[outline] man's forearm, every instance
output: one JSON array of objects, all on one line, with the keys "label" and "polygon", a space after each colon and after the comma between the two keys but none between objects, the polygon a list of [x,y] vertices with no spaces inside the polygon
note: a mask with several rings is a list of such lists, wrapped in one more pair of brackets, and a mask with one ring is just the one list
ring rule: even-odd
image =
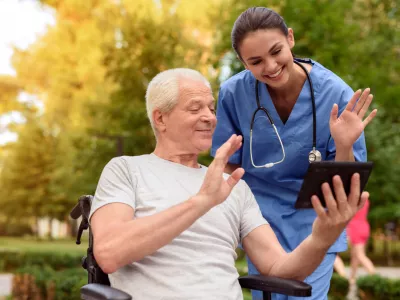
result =
[{"label": "man's forearm", "polygon": [[323,259],[326,253],[330,246],[321,246],[320,244],[313,240],[312,236],[310,235],[293,251],[281,257],[273,266],[270,271],[269,275],[285,278],[289,278],[303,281],[309,275],[319,266]]},{"label": "man's forearm", "polygon": [[118,222],[109,224],[107,232],[103,232],[101,236],[95,236],[95,243],[94,248],[96,260],[97,260],[105,273],[112,273],[121,267],[131,262],[140,260],[144,257],[153,253],[170,242],[177,236],[192,225],[195,221],[207,212],[211,207],[196,196],[178,205],[172,207],[164,211],[151,216],[136,219],[126,222]]}]

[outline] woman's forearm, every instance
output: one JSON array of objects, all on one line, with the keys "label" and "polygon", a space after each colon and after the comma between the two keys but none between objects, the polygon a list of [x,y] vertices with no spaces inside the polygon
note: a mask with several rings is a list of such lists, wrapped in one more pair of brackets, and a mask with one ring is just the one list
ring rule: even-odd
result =
[{"label": "woman's forearm", "polygon": [[350,149],[345,149],[337,148],[336,150],[335,161],[345,161],[354,162],[355,160],[352,146]]}]

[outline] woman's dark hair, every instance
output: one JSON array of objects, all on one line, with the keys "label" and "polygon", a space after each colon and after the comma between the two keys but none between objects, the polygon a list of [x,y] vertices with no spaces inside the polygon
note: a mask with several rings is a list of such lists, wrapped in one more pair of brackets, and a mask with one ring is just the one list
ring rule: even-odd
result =
[{"label": "woman's dark hair", "polygon": [[264,7],[252,7],[240,14],[240,16],[236,20],[233,27],[231,35],[232,46],[240,58],[239,47],[243,40],[246,38],[247,34],[261,29],[280,29],[285,36],[289,35],[288,34],[288,29],[283,19],[279,14],[272,10]]}]

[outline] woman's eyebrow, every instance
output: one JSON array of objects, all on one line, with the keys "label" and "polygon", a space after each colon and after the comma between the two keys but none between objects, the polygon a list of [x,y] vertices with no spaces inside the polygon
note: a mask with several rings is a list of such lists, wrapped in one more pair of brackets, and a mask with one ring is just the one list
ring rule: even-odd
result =
[{"label": "woman's eyebrow", "polygon": [[279,47],[280,46],[280,42],[275,43],[270,49],[269,52],[271,53],[275,51],[275,49]]},{"label": "woman's eyebrow", "polygon": [[[275,43],[271,48],[270,48],[268,52],[271,53],[274,51],[275,51],[276,48],[280,46],[280,42]],[[249,61],[259,59],[262,57],[260,56],[254,56],[247,59],[247,61]]]}]

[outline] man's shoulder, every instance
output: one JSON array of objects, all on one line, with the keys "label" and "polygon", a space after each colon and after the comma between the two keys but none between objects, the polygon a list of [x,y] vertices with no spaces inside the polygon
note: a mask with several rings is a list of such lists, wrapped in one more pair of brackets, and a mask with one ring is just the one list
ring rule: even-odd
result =
[{"label": "man's shoulder", "polygon": [[131,156],[120,156],[112,158],[107,164],[106,167],[111,168],[116,168],[133,169],[141,166],[149,161],[150,157],[150,155],[146,154],[147,155]]}]

